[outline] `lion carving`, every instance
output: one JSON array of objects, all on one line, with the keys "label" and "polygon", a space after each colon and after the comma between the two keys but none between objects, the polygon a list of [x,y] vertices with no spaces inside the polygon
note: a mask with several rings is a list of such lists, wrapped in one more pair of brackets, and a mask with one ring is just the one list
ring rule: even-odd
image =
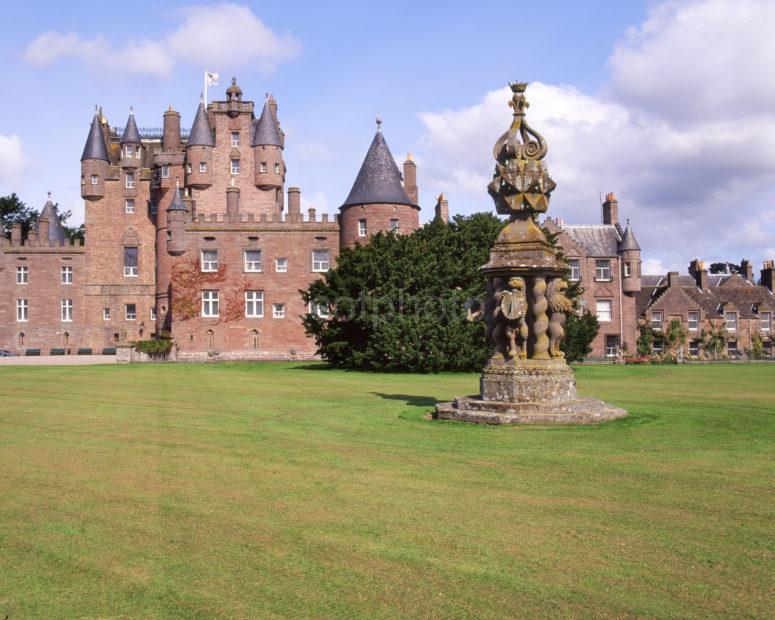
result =
[{"label": "lion carving", "polygon": [[506,357],[510,359],[517,358],[526,359],[527,355],[528,328],[526,318],[528,307],[527,303],[524,278],[518,277],[511,277],[504,289],[495,293],[494,298],[493,318],[495,319],[496,326],[493,332],[493,339],[499,348],[505,349]]},{"label": "lion carving", "polygon": [[564,358],[564,352],[560,350],[560,345],[565,335],[564,325],[566,321],[566,317],[568,313],[573,312],[573,302],[564,294],[568,287],[568,282],[560,278],[553,278],[547,286],[546,295],[550,312],[548,328],[550,342],[549,353],[551,357]]}]

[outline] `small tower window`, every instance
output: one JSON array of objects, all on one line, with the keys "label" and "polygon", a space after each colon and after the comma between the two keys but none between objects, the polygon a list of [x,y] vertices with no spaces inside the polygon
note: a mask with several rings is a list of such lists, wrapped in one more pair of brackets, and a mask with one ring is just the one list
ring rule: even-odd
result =
[{"label": "small tower window", "polygon": [[186,172],[187,174],[191,174],[192,172],[192,168],[191,163],[187,163],[186,166]]},{"label": "small tower window", "polygon": [[130,189],[135,187],[135,177],[134,173],[127,173],[126,176],[126,184],[125,184],[127,189]]},{"label": "small tower window", "polygon": [[156,311],[155,307],[151,307],[150,310],[150,320],[152,321],[156,321]]},{"label": "small tower window", "polygon": [[631,275],[631,265],[628,261],[623,264],[623,273],[624,277],[630,277]]},{"label": "small tower window", "polygon": [[164,163],[161,167],[161,177],[164,178],[169,178],[169,165]]},{"label": "small tower window", "polygon": [[390,230],[396,232],[400,231],[399,230],[399,221],[397,218],[393,218],[391,219],[390,220]]},{"label": "small tower window", "polygon": [[132,157],[133,153],[133,149],[132,145],[126,145],[125,150],[125,156],[128,157]]},{"label": "small tower window", "polygon": [[135,203],[134,199],[126,199],[125,204],[125,212],[129,214],[133,214],[135,211]]},{"label": "small tower window", "polygon": [[275,163],[274,166],[274,173],[276,174],[280,174],[280,165],[279,163]]},{"label": "small tower window", "polygon": [[207,165],[206,162],[200,162],[199,165],[199,172],[202,173],[206,173],[207,169]]},{"label": "small tower window", "polygon": [[235,175],[240,173],[240,160],[238,159],[231,159],[231,174]]},{"label": "small tower window", "polygon": [[91,177],[91,184],[93,185],[97,185],[98,183],[98,175],[94,174],[92,174]]},{"label": "small tower window", "polygon": [[367,224],[366,219],[360,219],[358,222],[358,236],[361,237],[366,237],[367,233]]},{"label": "small tower window", "polygon": [[266,173],[267,171],[267,163],[265,162],[261,162],[259,167],[259,171],[262,173]]},{"label": "small tower window", "polygon": [[232,131],[231,134],[231,146],[234,147],[239,147],[240,145],[240,135],[238,131]]}]

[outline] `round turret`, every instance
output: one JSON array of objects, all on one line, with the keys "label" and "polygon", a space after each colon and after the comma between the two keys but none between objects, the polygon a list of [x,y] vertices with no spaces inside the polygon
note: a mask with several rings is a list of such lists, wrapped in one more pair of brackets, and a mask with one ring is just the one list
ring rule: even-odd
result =
[{"label": "round turret", "polygon": [[269,105],[265,103],[261,115],[255,123],[252,142],[254,165],[254,184],[260,189],[268,190],[282,188],[285,180],[285,167],[283,159],[283,147],[277,121]]},{"label": "round turret", "polygon": [[641,291],[641,251],[628,220],[627,226],[622,236],[622,240],[618,245],[618,253],[620,257],[622,266],[622,291],[625,293],[635,293]]},{"label": "round turret", "polygon": [[187,166],[186,185],[196,189],[206,189],[212,185],[213,173],[213,154],[214,140],[203,101],[200,101],[188,140],[186,151],[186,162]]},{"label": "round turret", "polygon": [[132,107],[130,109],[129,116],[123,133],[120,142],[121,149],[120,164],[122,168],[133,169],[141,167],[142,159],[142,149],[141,138],[135,120]]},{"label": "round turret", "polygon": [[81,159],[81,197],[90,200],[97,200],[105,196],[105,181],[109,164],[109,158],[101,125],[99,112],[95,112]]}]

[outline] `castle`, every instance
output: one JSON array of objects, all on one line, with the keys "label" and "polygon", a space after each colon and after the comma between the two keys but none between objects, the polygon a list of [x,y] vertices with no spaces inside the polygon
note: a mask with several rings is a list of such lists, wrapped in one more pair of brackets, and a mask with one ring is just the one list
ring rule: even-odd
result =
[{"label": "castle", "polygon": [[175,337],[177,359],[234,358],[308,358],[315,354],[315,343],[305,335],[300,317],[311,311],[325,316],[326,308],[306,308],[299,292],[332,266],[341,247],[350,247],[381,231],[411,232],[420,226],[415,164],[408,155],[402,177],[379,127],[352,188],[337,217],[319,216],[313,207],[302,215],[300,188],[286,187],[285,136],[278,120],[276,100],[268,94],[259,116],[233,78],[223,100],[199,104],[189,133],[181,134],[180,113],[170,108],[163,115],[163,131],[141,135],[132,111],[120,136],[100,111],[95,112],[81,158],[81,195],[85,202],[85,244],[67,242],[55,206],[49,198],[30,234],[23,240],[20,226],[13,226],[10,239],[0,238],[0,290],[11,292],[0,296],[0,347],[22,355],[27,350],[110,351],[117,343],[150,338],[167,331]]}]

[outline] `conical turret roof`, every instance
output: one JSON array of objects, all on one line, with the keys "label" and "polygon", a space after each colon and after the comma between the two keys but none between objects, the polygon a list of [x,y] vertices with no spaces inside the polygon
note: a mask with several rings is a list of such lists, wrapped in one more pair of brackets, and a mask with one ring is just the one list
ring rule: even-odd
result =
[{"label": "conical turret roof", "polygon": [[628,224],[623,234],[622,239],[617,250],[622,251],[626,251],[631,250],[640,251],[641,249],[631,228]]},{"label": "conical turret roof", "polygon": [[133,112],[130,108],[130,113],[123,133],[120,142],[122,144],[140,144],[141,140],[134,116]]},{"label": "conical turret roof", "polygon": [[109,161],[108,153],[103,136],[98,113],[95,112],[85,146],[82,154],[81,161],[93,159],[100,160]]},{"label": "conical turret roof", "polygon": [[53,242],[60,243],[64,241],[67,237],[61,222],[56,205],[52,202],[49,195],[49,198],[42,209],[33,227],[35,232],[39,234],[39,222],[41,218],[47,218],[49,223],[48,230],[48,239]]},{"label": "conical turret roof", "polygon": [[269,105],[265,103],[261,114],[258,120],[255,124],[255,128],[252,142],[252,146],[277,146],[282,148],[282,142],[277,127],[276,121]]},{"label": "conical turret roof", "polygon": [[188,140],[188,146],[200,145],[203,146],[214,146],[214,142],[209,122],[205,108],[204,103],[200,101],[191,129]]},{"label": "conical turret roof", "polygon": [[382,133],[378,130],[375,135],[351,190],[343,206],[380,203],[413,205],[402,184],[402,177]]},{"label": "conical turret roof", "polygon": [[175,194],[172,201],[170,205],[167,209],[167,211],[182,211],[189,212],[185,205],[182,198],[180,189],[178,186],[175,190]]}]

